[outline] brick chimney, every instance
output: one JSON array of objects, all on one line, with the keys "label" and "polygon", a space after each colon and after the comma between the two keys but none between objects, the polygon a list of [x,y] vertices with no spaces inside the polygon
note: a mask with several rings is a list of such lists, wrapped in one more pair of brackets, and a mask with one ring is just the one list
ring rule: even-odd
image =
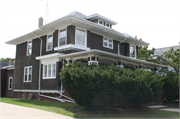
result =
[{"label": "brick chimney", "polygon": [[43,26],[43,20],[42,15],[39,19],[38,25],[38,29],[40,26]]},{"label": "brick chimney", "polygon": [[137,39],[137,36],[134,37]]},{"label": "brick chimney", "polygon": [[142,41],[142,38],[139,39]]}]

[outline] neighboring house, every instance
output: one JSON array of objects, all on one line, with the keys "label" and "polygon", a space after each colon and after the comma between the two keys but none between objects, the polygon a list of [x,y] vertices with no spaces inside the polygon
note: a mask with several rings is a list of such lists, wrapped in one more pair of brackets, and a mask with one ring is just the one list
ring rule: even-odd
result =
[{"label": "neighboring house", "polygon": [[[6,95],[10,97],[13,97],[9,95],[8,94],[8,89],[5,88],[9,88],[7,86],[7,76],[8,74],[9,76],[10,72],[13,72],[6,69],[4,68],[6,67],[10,67],[11,62],[4,62],[0,60],[0,77],[1,83],[0,81],[1,85],[1,93],[0,97],[4,97]],[[15,66],[13,65],[12,65],[13,67]]]},{"label": "neighboring house", "polygon": [[[163,56],[165,52],[169,51],[169,50],[173,47],[174,51],[175,50],[180,48],[179,46],[171,46],[171,47],[167,47],[159,48],[155,49],[154,54],[154,56],[152,56],[154,60],[155,59],[158,57],[156,56]],[[168,64],[167,68],[168,66],[168,71],[170,71],[175,72],[174,68],[169,66]]]},{"label": "neighboring house", "polygon": [[9,62],[4,62],[0,60],[0,68],[4,67],[9,65]]},{"label": "neighboring house", "polygon": [[[145,68],[146,69],[150,69],[154,71],[158,68],[164,66],[155,63],[144,61],[138,59],[138,46],[145,46],[150,45],[145,42],[130,36],[130,35],[121,33],[113,29],[113,25],[117,25],[117,22],[105,17],[98,14],[94,14],[89,16],[84,15],[78,12],[73,12],[68,15],[51,22],[47,24],[43,25],[42,24],[43,19],[40,17],[39,21],[42,26],[35,30],[19,37],[6,42],[7,44],[16,45],[16,52],[15,69],[12,69],[8,74],[8,80],[11,76],[14,81],[8,83],[8,85],[12,85],[12,88],[8,90],[12,93],[13,97],[20,98],[29,98],[33,97],[36,99],[40,98],[43,99],[48,98],[55,99],[61,101],[68,101],[72,103],[73,99],[69,98],[65,90],[63,90],[63,86],[59,80],[59,76],[58,74],[63,67],[63,63],[69,64],[69,62],[80,61],[85,64],[91,65],[92,64],[114,64],[120,67],[130,68],[134,69],[138,68],[139,69]],[[60,96],[57,98],[53,97],[56,95]]]}]

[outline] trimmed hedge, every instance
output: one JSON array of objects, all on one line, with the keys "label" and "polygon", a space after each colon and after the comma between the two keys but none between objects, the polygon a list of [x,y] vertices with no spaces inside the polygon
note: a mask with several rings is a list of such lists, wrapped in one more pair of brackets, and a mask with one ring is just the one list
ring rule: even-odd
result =
[{"label": "trimmed hedge", "polygon": [[76,62],[72,64],[70,64],[60,71],[62,72],[59,73],[60,77],[61,82],[62,80],[63,86],[71,97],[75,100],[75,102],[81,106],[86,106],[90,108],[91,109],[101,109],[105,107],[105,108],[109,106],[111,107],[130,108],[139,107],[152,101],[154,97],[155,97],[161,92],[162,86],[162,82],[161,84],[162,77],[157,75],[152,75],[152,73],[148,71],[136,70],[132,70],[124,68],[120,68],[116,66],[112,65],[99,65],[97,66],[93,65],[89,66],[85,66],[80,62]]}]

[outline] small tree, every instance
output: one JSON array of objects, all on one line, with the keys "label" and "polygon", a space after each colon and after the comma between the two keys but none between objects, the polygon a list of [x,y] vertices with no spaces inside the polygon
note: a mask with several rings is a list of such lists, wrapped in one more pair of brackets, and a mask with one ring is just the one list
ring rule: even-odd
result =
[{"label": "small tree", "polygon": [[10,59],[11,61],[11,58],[1,58],[0,60],[4,62],[9,62]]},{"label": "small tree", "polygon": [[[163,53],[165,54],[161,56],[157,56],[157,59],[153,61],[156,63],[163,64],[164,65],[168,65],[174,69],[176,74],[178,75],[179,73],[179,55],[180,57],[179,53],[180,55],[180,50],[178,49],[174,50],[173,46],[169,51]],[[167,71],[167,70],[162,69],[162,70]]]},{"label": "small tree", "polygon": [[152,55],[154,55],[155,48],[151,48],[153,49],[151,50],[146,49],[149,47],[146,46],[142,46],[138,47],[138,57],[140,60],[144,60],[152,62],[154,62],[154,59],[151,58]]}]

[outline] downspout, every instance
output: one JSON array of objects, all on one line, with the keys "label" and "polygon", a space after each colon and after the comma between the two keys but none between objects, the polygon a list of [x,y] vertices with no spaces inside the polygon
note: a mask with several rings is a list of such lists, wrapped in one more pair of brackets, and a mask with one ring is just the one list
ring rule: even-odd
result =
[{"label": "downspout", "polygon": [[[62,92],[63,88],[62,81],[61,79],[61,86],[60,97],[62,97]],[[64,69],[64,59],[62,59],[62,69]]]},{"label": "downspout", "polygon": [[[40,59],[39,68],[39,97],[40,99],[40,95],[41,85],[41,61]],[[37,37],[41,40],[40,49],[40,56],[42,56],[42,39],[36,35],[36,34],[32,32],[33,35]]]},{"label": "downspout", "polygon": [[125,39],[118,43],[118,55],[120,55],[120,48],[119,48],[121,43],[128,39],[130,37],[126,37]]}]

